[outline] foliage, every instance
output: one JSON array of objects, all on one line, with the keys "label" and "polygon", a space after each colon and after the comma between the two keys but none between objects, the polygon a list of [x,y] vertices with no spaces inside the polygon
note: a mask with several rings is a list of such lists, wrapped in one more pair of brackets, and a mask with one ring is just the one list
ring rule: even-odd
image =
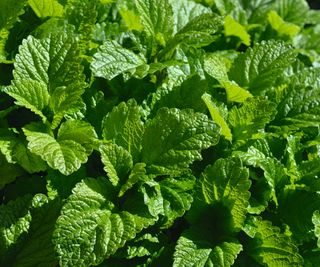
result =
[{"label": "foliage", "polygon": [[186,266],[221,266],[318,267],[320,260],[320,58],[319,38],[320,12],[310,9],[305,0],[216,0],[49,0],[10,1],[0,0],[0,266],[16,267],[53,266]]}]

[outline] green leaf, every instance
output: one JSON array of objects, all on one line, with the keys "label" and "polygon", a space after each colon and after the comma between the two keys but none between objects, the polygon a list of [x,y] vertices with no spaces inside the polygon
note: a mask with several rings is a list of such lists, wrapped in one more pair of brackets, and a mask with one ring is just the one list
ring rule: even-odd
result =
[{"label": "green leaf", "polygon": [[268,221],[264,221],[258,218],[254,218],[253,224],[255,228],[255,232],[253,240],[249,244],[249,254],[256,259],[256,261],[263,265],[277,267],[290,267],[294,266],[298,267],[303,266],[303,259],[299,253],[297,248],[288,235],[281,233],[279,228],[274,226]]},{"label": "green leaf", "polygon": [[233,266],[234,261],[242,250],[242,245],[234,242],[224,242],[218,245],[213,248],[204,248],[199,241],[199,245],[198,243],[191,240],[186,237],[181,236],[178,241],[175,249],[173,266],[176,267],[201,266],[224,267],[229,267]]},{"label": "green leaf", "polygon": [[307,1],[303,0],[282,0],[280,1],[275,1],[273,7],[274,10],[286,21],[299,25],[303,25],[307,16],[308,10],[309,12],[309,7]]},{"label": "green leaf", "polygon": [[225,34],[225,36],[235,36],[239,38],[244,45],[250,46],[251,41],[251,37],[250,36],[246,30],[244,26],[243,26],[235,20],[229,15],[228,14],[225,18],[224,28]]},{"label": "green leaf", "polygon": [[12,85],[3,89],[7,94],[16,99],[15,104],[26,107],[41,117],[43,121],[47,120],[45,116],[42,112],[43,109],[48,106],[49,102],[50,96],[47,90],[47,85],[41,81],[33,80],[29,80],[24,80],[14,81]]},{"label": "green leaf", "polygon": [[30,212],[27,211],[29,207],[32,199],[32,195],[26,195],[15,200],[10,202],[5,205],[4,204],[0,206],[0,259],[3,259],[6,251],[15,244],[22,234],[27,232],[30,226],[31,218]]},{"label": "green leaf", "polygon": [[52,128],[56,128],[60,122],[64,115],[75,112],[83,106],[81,96],[86,86],[82,72],[82,68],[78,54],[77,43],[76,39],[71,37],[65,33],[55,33],[44,39],[39,40],[30,36],[23,41],[19,49],[19,53],[16,57],[14,75],[14,79],[12,86],[5,88],[6,92],[15,98],[19,104],[24,106],[30,109],[44,118],[45,115],[48,119],[48,115],[43,112],[49,107],[54,114],[52,121]]},{"label": "green leaf", "polygon": [[134,74],[136,68],[145,64],[146,64],[146,60],[143,55],[139,55],[129,50],[124,48],[115,41],[107,41],[99,47],[99,51],[94,55],[92,65],[91,63],[91,68],[93,72],[96,77],[102,77],[106,79],[110,80],[117,76],[121,74],[127,73]]},{"label": "green leaf", "polygon": [[220,54],[216,53],[209,53],[211,54],[206,54],[206,56],[204,62],[204,70],[211,76],[220,82],[227,81],[228,81],[228,66],[231,62],[225,57]]},{"label": "green leaf", "polygon": [[283,19],[273,10],[268,13],[268,21],[272,28],[277,31],[280,36],[282,35],[286,35],[290,37],[291,38],[293,38],[299,33],[300,29],[297,25],[283,21]]},{"label": "green leaf", "polygon": [[150,103],[148,103],[148,107],[150,107],[152,114],[156,114],[157,110],[163,107],[184,109],[191,108],[195,111],[204,113],[206,109],[205,105],[201,99],[202,95],[208,90],[209,90],[207,81],[201,79],[197,74],[185,80],[180,86],[169,87],[165,84],[158,88],[156,92],[151,95],[150,99]]},{"label": "green leaf", "polygon": [[0,189],[2,189],[5,185],[10,183],[14,181],[16,178],[17,177],[23,174],[24,174],[24,170],[18,165],[9,163],[8,162],[5,157],[1,153],[0,155]]},{"label": "green leaf", "polygon": [[101,154],[101,159],[104,165],[104,169],[109,177],[111,183],[116,186],[124,179],[129,172],[133,166],[133,161],[131,156],[129,152],[122,147],[121,147],[111,143],[109,144],[102,145],[98,148]]},{"label": "green leaf", "polygon": [[272,85],[277,77],[283,73],[284,69],[291,65],[295,59],[295,51],[285,43],[273,40],[269,41],[263,41],[259,44],[256,44],[253,48],[249,48],[245,53],[239,55],[237,59],[234,62],[228,77],[242,87],[247,88],[254,94],[258,94],[262,92]]},{"label": "green leaf", "polygon": [[236,102],[241,103],[252,96],[250,92],[244,89],[234,82],[232,81],[225,81],[220,84],[225,88],[227,96],[227,100],[230,102]]},{"label": "green leaf", "polygon": [[317,245],[319,249],[320,247],[320,215],[319,210],[316,210],[313,214],[312,218],[312,222],[314,225],[314,229],[315,227],[314,232],[315,236],[318,238]]},{"label": "green leaf", "polygon": [[206,46],[213,42],[216,38],[215,34],[216,35],[221,32],[223,24],[222,18],[216,14],[212,13],[208,13],[206,14],[202,14],[196,17],[187,24],[174,36],[165,49],[165,51],[169,50],[173,50],[175,47],[181,43],[198,48],[199,47]]},{"label": "green leaf", "polygon": [[88,154],[90,154],[95,147],[98,139],[98,137],[93,126],[92,126],[87,122],[82,121],[78,120],[74,120],[70,119],[61,124],[61,125],[58,132],[58,139],[61,140],[72,140],[80,144],[84,147],[85,147]]},{"label": "green leaf", "polygon": [[[257,182],[261,184],[265,181],[270,189],[270,194],[268,194],[268,190],[265,189],[263,193],[263,199],[266,201],[273,200],[276,205],[278,204],[277,196],[275,191],[282,189],[286,183],[289,183],[289,180],[286,174],[286,170],[283,164],[278,160],[271,155],[267,155],[263,153],[260,149],[254,146],[250,146],[246,152],[239,152],[235,154],[241,157],[245,164],[250,165],[256,168],[260,168],[264,171],[264,176],[260,175]],[[260,142],[264,143],[263,138]]]},{"label": "green leaf", "polygon": [[171,0],[169,1],[172,7],[174,16],[173,15],[175,31],[173,32],[176,32],[183,28],[189,22],[200,15],[210,13],[212,13],[211,9],[201,4],[192,1],[186,0],[188,1],[179,1]]},{"label": "green leaf", "polygon": [[137,9],[140,17],[140,21],[144,28],[144,30],[148,36],[154,37],[160,45],[165,46],[167,41],[171,38],[173,31],[173,13],[172,8],[168,0],[135,0],[134,2]]},{"label": "green leaf", "polygon": [[59,137],[57,140],[49,134],[40,132],[30,131],[24,128],[24,132],[27,137],[28,142],[28,149],[33,153],[39,156],[46,161],[51,168],[59,170],[62,174],[69,175],[80,168],[82,163],[85,163],[87,160],[87,154],[85,148],[78,143],[70,139],[66,140],[64,139],[60,140]]},{"label": "green leaf", "polygon": [[168,173],[187,168],[189,164],[196,160],[201,160],[201,156],[200,151],[216,144],[219,139],[219,129],[217,125],[203,114],[199,113],[195,113],[191,110],[187,109],[183,110],[162,108],[155,117],[147,122],[142,144],[142,161],[149,165],[150,172],[157,173]]},{"label": "green leaf", "polygon": [[26,0],[2,0],[1,2],[0,15],[0,62],[6,62],[7,53],[6,50],[6,43],[9,36],[10,30],[18,20],[19,16],[21,16],[24,12],[24,8],[26,4]]},{"label": "green leaf", "polygon": [[232,131],[234,140],[246,140],[250,138],[261,130],[264,130],[266,124],[270,122],[275,117],[276,111],[275,104],[261,97],[262,98],[249,98],[243,103],[241,107],[234,106],[229,112],[228,121],[232,127]]},{"label": "green leaf", "polygon": [[300,189],[288,189],[283,192],[279,198],[279,209],[278,211],[282,218],[285,223],[289,225],[292,232],[292,238],[299,244],[310,241],[314,238],[314,234],[312,232],[313,226],[312,221],[312,217],[315,211],[319,208],[320,202],[320,198],[318,193]]},{"label": "green leaf", "polygon": [[251,185],[249,178],[249,173],[247,168],[243,167],[241,161],[237,158],[230,158],[226,159],[218,159],[213,166],[207,166],[201,176],[201,186],[204,199],[209,204],[221,203],[229,209],[232,216],[232,224],[231,226],[234,231],[240,230],[243,225],[246,216],[250,195],[249,189]]},{"label": "green leaf", "polygon": [[[53,244],[51,242],[52,234],[55,222],[60,210],[60,205],[58,201],[49,201],[45,195],[37,194],[32,199],[28,196],[18,199],[7,206],[7,216],[1,217],[6,219],[5,225],[3,229],[5,234],[4,239],[10,247],[7,252],[1,263],[4,266],[24,266],[26,267],[41,266],[55,267],[57,263],[55,256]],[[13,208],[15,212],[11,212]],[[12,215],[11,219],[8,215]]]},{"label": "green leaf", "polygon": [[131,99],[127,103],[123,102],[117,106],[113,108],[111,112],[107,114],[102,123],[102,134],[104,139],[112,142],[124,148],[132,155],[134,162],[136,162],[140,154],[141,148],[141,139],[143,135],[144,130],[144,126],[141,117],[141,113],[140,109],[135,100]]},{"label": "green leaf", "polygon": [[142,186],[142,190],[144,202],[148,207],[150,214],[155,217],[162,214],[164,218],[161,219],[161,228],[169,228],[174,222],[178,218],[183,216],[187,210],[189,210],[193,201],[192,193],[195,183],[195,178],[190,175],[185,174],[179,179],[168,178],[158,183],[153,181],[147,182]]},{"label": "green leaf", "polygon": [[39,18],[54,17],[52,16],[58,17],[63,15],[63,6],[56,0],[28,0],[28,2],[31,7],[36,14]]},{"label": "green leaf", "polygon": [[221,130],[221,135],[223,135],[227,140],[232,141],[232,135],[231,131],[229,127],[216,104],[212,101],[211,96],[212,95],[206,94],[205,94],[201,96],[203,100],[207,106],[209,110],[211,116],[213,120],[214,121],[220,126]]},{"label": "green leaf", "polygon": [[98,4],[98,0],[69,0],[66,6],[65,16],[68,21],[68,23],[74,26],[75,30],[79,37],[79,48],[82,53],[85,54],[86,50],[90,48],[90,42],[92,39],[93,30],[97,19],[98,13],[97,8]]},{"label": "green leaf", "polygon": [[108,200],[111,193],[106,180],[102,178],[96,179],[89,178],[84,180],[73,189],[73,193],[68,199],[62,209],[61,214],[57,221],[53,239],[61,266],[81,266],[98,265],[105,259],[111,256],[129,240],[133,239],[142,229],[153,223],[153,220],[146,218],[124,211],[117,213],[112,212],[113,204]]},{"label": "green leaf", "polygon": [[123,196],[126,191],[130,189],[137,183],[141,180],[147,180],[145,179],[146,173],[146,168],[145,170],[146,164],[144,163],[138,163],[133,166],[133,167],[127,180],[121,187],[118,196],[119,194],[119,197]]},{"label": "green leaf", "polygon": [[31,153],[27,147],[27,143],[28,142],[19,140],[15,145],[13,151],[13,155],[19,165],[23,167],[27,172],[32,173],[36,173],[42,171],[46,171],[47,167],[46,163],[42,160],[40,156]]},{"label": "green leaf", "polygon": [[299,129],[302,127],[308,127],[312,126],[317,127],[320,121],[320,104],[319,100],[320,94],[319,73],[318,69],[306,69],[301,72],[297,76],[290,84],[290,90],[286,89],[279,98],[278,111],[274,124],[279,125],[287,125],[292,128]]}]

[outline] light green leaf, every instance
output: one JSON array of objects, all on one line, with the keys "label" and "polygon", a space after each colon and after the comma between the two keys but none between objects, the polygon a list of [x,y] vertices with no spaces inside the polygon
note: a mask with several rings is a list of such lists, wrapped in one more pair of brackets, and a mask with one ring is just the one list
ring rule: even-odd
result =
[{"label": "light green leaf", "polygon": [[16,99],[15,103],[20,106],[23,106],[29,109],[41,117],[43,121],[47,120],[42,111],[46,107],[48,106],[50,96],[47,90],[47,85],[41,81],[33,80],[21,80],[17,81],[13,81],[13,85],[6,87],[3,91],[15,99]]},{"label": "light green leaf", "polygon": [[120,14],[126,25],[128,29],[128,30],[133,31],[131,30],[142,31],[143,29],[143,25],[141,24],[139,16],[134,12],[134,11],[122,8],[119,11]]},{"label": "light green leaf", "polygon": [[264,221],[258,218],[254,218],[254,224],[255,232],[253,240],[249,243],[250,248],[248,253],[258,261],[258,262],[267,266],[278,267],[299,267],[303,266],[303,259],[299,253],[297,248],[288,235],[281,233],[279,228],[274,226],[268,221]]},{"label": "light green leaf", "polygon": [[59,170],[62,174],[69,175],[80,168],[82,163],[85,163],[87,160],[87,154],[85,148],[78,143],[72,140],[57,140],[49,134],[45,133],[30,131],[24,128],[24,132],[27,137],[28,143],[28,149],[33,153],[39,156],[48,163],[51,168]]},{"label": "light green leaf", "polygon": [[98,141],[98,137],[93,126],[90,125],[90,123],[78,120],[72,120],[70,119],[61,124],[61,125],[58,132],[58,139],[61,140],[72,140],[80,144],[84,147],[86,148],[88,154],[92,153],[93,148],[95,148]]},{"label": "light green leaf", "polygon": [[277,77],[283,73],[284,69],[291,65],[295,59],[295,51],[289,46],[283,42],[271,40],[272,41],[263,41],[259,44],[256,44],[253,48],[249,48],[245,53],[239,55],[237,59],[234,62],[229,74],[229,78],[234,81],[240,86],[247,89],[254,94],[258,94],[262,92],[272,85]]},{"label": "light green leaf", "polygon": [[127,103],[123,102],[118,105],[119,106],[114,107],[112,111],[107,114],[102,123],[102,134],[104,139],[112,142],[122,147],[128,151],[132,156],[134,161],[136,161],[140,154],[141,148],[141,139],[143,135],[144,130],[144,126],[141,117],[141,113],[140,109],[135,100],[131,99]]},{"label": "light green leaf", "polygon": [[110,80],[117,76],[121,74],[126,73],[134,74],[136,68],[145,64],[146,64],[146,60],[143,55],[139,55],[129,50],[124,48],[115,41],[107,41],[99,47],[99,51],[93,56],[93,61],[91,65],[91,69],[96,77],[102,77],[106,79]]},{"label": "light green leaf", "polygon": [[220,82],[227,81],[228,81],[228,73],[227,75],[228,69],[228,64],[229,66],[230,62],[228,59],[217,53],[209,53],[211,54],[206,54],[204,62],[204,70],[211,76]]},{"label": "light green leaf", "polygon": [[6,58],[7,54],[6,49],[6,43],[9,36],[9,31],[14,25],[18,20],[19,16],[23,14],[24,12],[24,8],[26,4],[27,0],[2,0],[1,2],[0,15],[0,62],[6,62]]},{"label": "light green leaf", "polygon": [[213,267],[217,266],[218,267],[226,267],[233,266],[234,262],[238,255],[243,249],[241,244],[233,242],[223,242],[223,243],[215,247],[214,248],[210,256],[210,258]]},{"label": "light green leaf", "polygon": [[200,242],[195,242],[186,237],[181,236],[178,241],[175,249],[173,266],[176,267],[201,266],[224,267],[231,267],[238,255],[242,250],[242,245],[234,242],[224,242],[218,245],[213,248],[204,247]]},{"label": "light green leaf", "polygon": [[172,7],[174,16],[173,15],[175,31],[173,32],[176,32],[183,28],[186,24],[195,18],[202,14],[212,13],[212,11],[209,7],[205,7],[204,5],[189,0],[181,1],[171,0],[169,1]]},{"label": "light green leaf", "polygon": [[239,85],[232,81],[225,81],[220,84],[225,88],[227,96],[227,100],[231,102],[236,102],[240,103],[244,102],[247,98],[252,97],[251,93],[243,88],[239,86]]},{"label": "light green leaf", "polygon": [[313,214],[312,218],[312,222],[314,225],[314,235],[318,238],[317,245],[319,249],[320,247],[320,215],[319,210],[316,210]]},{"label": "light green leaf", "polygon": [[305,19],[309,10],[309,6],[306,0],[281,0],[279,1],[274,1],[273,9],[282,17],[285,21],[293,23],[298,25],[301,26],[305,23]]},{"label": "light green leaf", "polygon": [[124,179],[129,172],[133,166],[133,161],[131,156],[129,152],[122,147],[111,143],[109,144],[102,145],[98,148],[101,154],[101,159],[104,165],[104,169],[106,172],[112,184],[116,186]]},{"label": "light green leaf", "polygon": [[230,211],[232,215],[232,229],[235,231],[239,231],[243,225],[246,216],[250,195],[249,189],[251,185],[249,178],[249,173],[247,168],[243,167],[241,161],[237,158],[229,158],[227,159],[219,159],[212,166],[210,165],[205,169],[201,176],[201,183],[202,191],[205,201],[209,204],[213,204],[219,202],[226,206]]},{"label": "light green leaf", "polygon": [[212,13],[208,13],[206,14],[202,14],[196,17],[187,24],[174,36],[165,49],[165,51],[169,51],[174,49],[178,44],[183,43],[197,48],[208,45],[213,42],[216,38],[215,34],[217,34],[222,30],[223,22],[222,18],[216,14]]},{"label": "light green leaf", "polygon": [[278,32],[280,36],[282,35],[286,35],[290,37],[291,38],[295,37],[299,32],[300,31],[300,27],[294,24],[286,22],[273,10],[268,13],[268,21],[272,28]]},{"label": "light green leaf", "polygon": [[49,108],[53,111],[54,115],[53,117],[52,128],[56,128],[60,122],[64,115],[72,113],[79,109],[83,106],[81,96],[86,86],[82,72],[82,68],[78,54],[77,43],[76,39],[71,37],[65,33],[55,33],[46,38],[39,40],[30,36],[22,42],[14,65],[15,69],[13,74],[14,78],[12,86],[5,88],[20,104],[30,109],[44,118],[47,114],[43,113],[49,103]]},{"label": "light green leaf", "polygon": [[219,137],[219,127],[213,121],[208,119],[204,114],[196,113],[189,109],[181,110],[175,109],[161,108],[155,117],[147,122],[142,144],[142,161],[149,165],[149,171],[156,173],[169,173],[181,170],[187,168],[189,164],[196,160],[200,160],[202,158],[200,154],[201,150],[217,144]]},{"label": "light green leaf", "polygon": [[244,44],[248,46],[250,46],[251,41],[251,37],[250,36],[246,30],[244,26],[243,26],[235,20],[229,15],[228,14],[225,18],[224,28],[225,34],[225,36],[235,36],[239,38],[242,42]]},{"label": "light green leaf", "polygon": [[230,129],[224,118],[220,112],[219,108],[217,106],[212,100],[210,95],[206,93],[207,94],[202,95],[202,98],[209,110],[211,116],[213,120],[214,121],[220,126],[221,130],[221,135],[223,135],[227,140],[232,141],[232,134]]},{"label": "light green leaf", "polygon": [[234,106],[229,112],[228,121],[232,127],[232,131],[234,140],[246,140],[265,128],[265,125],[270,122],[275,117],[276,111],[275,104],[263,98],[248,98],[242,105],[241,107]]},{"label": "light green leaf", "polygon": [[28,2],[31,7],[36,14],[39,18],[54,17],[52,16],[58,17],[63,15],[63,6],[56,0],[28,0]]},{"label": "light green leaf", "polygon": [[156,39],[156,40],[160,45],[165,46],[167,41],[171,38],[173,31],[173,13],[172,8],[168,0],[135,0],[134,2],[137,9],[140,17],[140,21],[144,28],[146,34]]},{"label": "light green leaf", "polygon": [[113,205],[109,200],[110,192],[106,180],[102,178],[96,179],[89,178],[84,180],[73,189],[73,193],[68,199],[62,209],[61,214],[57,221],[53,239],[59,258],[61,266],[87,266],[100,264],[104,259],[109,257],[115,253],[118,249],[124,246],[127,241],[132,239],[143,229],[153,223],[153,220],[123,211],[116,213],[112,213]]}]

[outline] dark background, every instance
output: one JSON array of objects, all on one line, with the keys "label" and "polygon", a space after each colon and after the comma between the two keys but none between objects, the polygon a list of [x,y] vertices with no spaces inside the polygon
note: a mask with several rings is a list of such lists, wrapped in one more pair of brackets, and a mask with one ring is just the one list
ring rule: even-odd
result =
[{"label": "dark background", "polygon": [[318,0],[309,0],[308,2],[310,7],[313,9],[320,9],[320,1]]}]

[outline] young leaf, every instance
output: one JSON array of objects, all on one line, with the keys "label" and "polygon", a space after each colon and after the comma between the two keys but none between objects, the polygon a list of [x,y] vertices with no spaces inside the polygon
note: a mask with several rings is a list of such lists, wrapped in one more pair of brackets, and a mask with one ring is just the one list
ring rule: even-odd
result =
[{"label": "young leaf", "polygon": [[230,158],[226,159],[218,159],[213,166],[207,166],[201,176],[201,184],[203,197],[208,204],[212,204],[220,202],[227,207],[232,215],[232,228],[236,231],[240,230],[243,225],[245,218],[246,218],[247,208],[249,204],[250,192],[248,191],[251,185],[247,168],[243,167],[241,161],[237,158]]},{"label": "young leaf", "polygon": [[28,2],[31,7],[36,14],[39,18],[54,17],[62,16],[63,14],[63,6],[57,1],[59,0],[28,0]]},{"label": "young leaf", "polygon": [[214,122],[210,120],[203,114],[199,113],[195,113],[191,110],[187,109],[183,110],[162,108],[155,117],[147,122],[142,143],[142,161],[149,165],[150,172],[159,173],[168,173],[187,168],[189,164],[196,160],[201,160],[200,150],[216,145],[219,139],[219,128]]},{"label": "young leaf", "polygon": [[274,10],[273,10],[268,13],[268,21],[272,28],[277,31],[280,36],[285,35],[290,36],[288,37],[293,38],[299,33],[300,29],[298,26],[284,21],[283,20]]},{"label": "young leaf", "polygon": [[224,118],[221,114],[219,109],[216,104],[212,101],[211,96],[212,95],[206,94],[202,95],[202,97],[203,100],[207,106],[211,115],[212,119],[221,127],[221,135],[223,135],[227,140],[232,141],[232,134],[230,129]]},{"label": "young leaf", "polygon": [[243,26],[235,20],[229,15],[225,17],[225,21],[224,25],[225,35],[228,36],[235,36],[239,38],[242,42],[244,44],[248,46],[250,46],[251,41],[251,37],[250,36],[246,30],[244,26]]}]

